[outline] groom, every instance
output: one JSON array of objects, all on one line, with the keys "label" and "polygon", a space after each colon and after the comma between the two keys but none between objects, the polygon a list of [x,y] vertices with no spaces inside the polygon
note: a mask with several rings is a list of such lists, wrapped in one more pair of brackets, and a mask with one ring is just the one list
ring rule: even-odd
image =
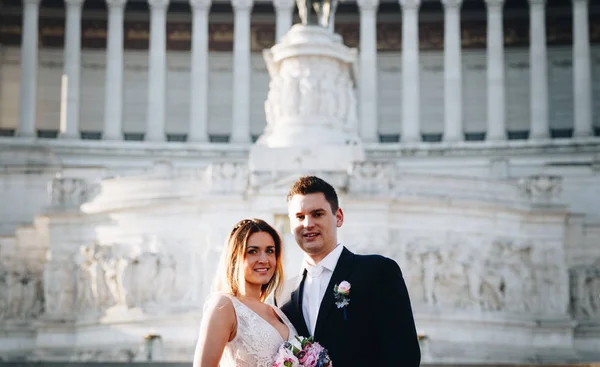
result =
[{"label": "groom", "polygon": [[337,229],[343,225],[344,216],[334,188],[322,179],[312,176],[300,177],[290,190],[287,199],[291,228],[297,243],[305,254],[304,270],[298,287],[292,292],[290,300],[280,307],[293,324],[301,336],[311,336],[327,349],[335,367],[360,366],[398,366],[415,367],[420,365],[420,351],[409,296],[399,267],[395,261],[378,255],[356,255],[337,242]]}]

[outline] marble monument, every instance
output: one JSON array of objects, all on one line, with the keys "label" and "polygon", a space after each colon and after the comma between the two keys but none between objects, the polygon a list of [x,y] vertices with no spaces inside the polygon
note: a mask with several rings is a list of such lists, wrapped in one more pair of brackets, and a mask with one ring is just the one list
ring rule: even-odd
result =
[{"label": "marble monument", "polygon": [[[284,236],[288,274],[294,275],[299,269],[300,253],[289,234],[284,196],[292,182],[301,174],[318,174],[336,186],[347,218],[340,234],[342,243],[358,253],[378,253],[394,258],[402,268],[411,295],[417,326],[422,337],[423,363],[503,363],[576,362],[600,358],[594,346],[600,344],[600,256],[585,265],[568,267],[566,250],[576,241],[593,241],[593,237],[575,239],[584,221],[577,221],[561,199],[563,179],[551,174],[524,175],[520,180],[507,179],[505,163],[495,162],[489,178],[410,171],[399,164],[367,155],[357,127],[357,52],[322,26],[294,25],[278,44],[263,53],[272,82],[265,105],[267,127],[246,157],[222,160],[215,158],[206,168],[174,164],[169,160],[156,160],[152,166],[126,175],[94,179],[71,169],[65,176],[49,151],[13,151],[10,161],[38,169],[35,180],[16,167],[11,172],[14,181],[37,187],[47,184],[47,196],[30,226],[20,227],[14,236],[0,238],[0,356],[5,359],[96,361],[190,361],[204,301],[208,294],[220,251],[230,227],[243,217],[261,217],[273,223]],[[583,324],[587,333],[575,343],[575,328]],[[160,344],[160,352],[149,350]]]}]

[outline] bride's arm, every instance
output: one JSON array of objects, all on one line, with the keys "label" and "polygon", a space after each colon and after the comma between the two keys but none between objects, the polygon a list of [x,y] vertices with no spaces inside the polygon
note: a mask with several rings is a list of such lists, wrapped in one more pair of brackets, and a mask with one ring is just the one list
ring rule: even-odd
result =
[{"label": "bride's arm", "polygon": [[194,360],[193,367],[217,367],[219,363],[226,345],[235,336],[237,325],[235,311],[231,300],[224,295],[220,295],[211,299],[207,304],[204,311],[200,328],[199,336],[194,355]]}]

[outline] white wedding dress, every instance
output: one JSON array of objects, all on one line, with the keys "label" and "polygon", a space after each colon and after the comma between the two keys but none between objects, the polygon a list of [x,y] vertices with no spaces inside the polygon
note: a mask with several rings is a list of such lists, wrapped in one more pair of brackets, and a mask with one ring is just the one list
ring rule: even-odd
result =
[{"label": "white wedding dress", "polygon": [[[226,345],[219,367],[271,367],[273,363],[279,348],[284,342],[284,340],[279,332],[268,322],[247,306],[233,296],[227,295],[232,301],[236,313],[237,323],[237,327],[236,336]],[[284,323],[289,328],[289,335],[287,341],[293,340],[297,334],[297,332],[289,320],[283,312],[276,307],[271,306]]]}]

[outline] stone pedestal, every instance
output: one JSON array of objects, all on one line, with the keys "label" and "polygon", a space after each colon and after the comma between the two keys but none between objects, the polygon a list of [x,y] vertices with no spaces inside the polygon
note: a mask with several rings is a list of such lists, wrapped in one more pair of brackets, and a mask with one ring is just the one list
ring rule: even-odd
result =
[{"label": "stone pedestal", "polygon": [[267,125],[264,132],[250,152],[250,170],[303,170],[307,169],[328,170],[348,170],[354,162],[364,160],[364,152],[357,131],[356,70],[357,50],[345,47],[340,36],[318,26],[295,25],[282,39],[280,43],[263,53],[271,79],[269,92],[265,107]]}]

